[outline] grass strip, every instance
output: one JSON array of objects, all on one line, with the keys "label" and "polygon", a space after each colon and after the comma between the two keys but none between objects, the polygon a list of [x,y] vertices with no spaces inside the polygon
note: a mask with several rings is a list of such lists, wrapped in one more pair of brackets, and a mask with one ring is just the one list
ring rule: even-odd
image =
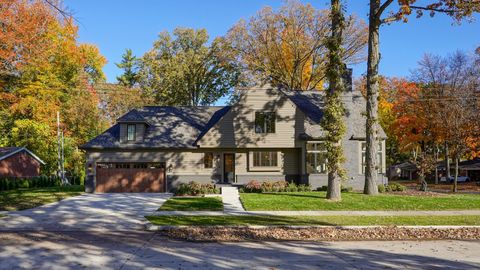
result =
[{"label": "grass strip", "polygon": [[460,210],[465,209],[469,210],[476,209],[480,209],[480,194],[467,194],[439,195],[438,197],[397,195],[389,194],[380,194],[376,196],[371,196],[358,193],[342,193],[342,202],[333,202],[326,200],[326,192],[292,192],[290,193],[241,193],[240,197],[245,209],[249,211],[264,210],[279,211],[283,210],[287,211],[314,210]]},{"label": "grass strip", "polygon": [[406,226],[411,225],[425,226],[432,225],[449,225],[453,226],[470,225],[480,225],[480,216],[252,216],[248,215],[230,216],[222,215],[224,216],[149,216],[145,217],[154,225],[167,226],[189,225],[196,226],[221,225],[296,225],[303,226],[314,225],[337,226],[352,226],[356,225],[360,226],[375,225],[402,225]]},{"label": "grass strip", "polygon": [[80,195],[84,192],[84,186],[67,186],[63,187],[62,186],[58,187],[35,188],[27,189],[23,189],[4,191],[0,192],[0,211],[15,211],[27,209],[37,207],[42,205],[59,201],[69,197]]},{"label": "grass strip", "polygon": [[223,211],[223,203],[221,197],[173,197],[166,201],[158,210],[161,211]]}]

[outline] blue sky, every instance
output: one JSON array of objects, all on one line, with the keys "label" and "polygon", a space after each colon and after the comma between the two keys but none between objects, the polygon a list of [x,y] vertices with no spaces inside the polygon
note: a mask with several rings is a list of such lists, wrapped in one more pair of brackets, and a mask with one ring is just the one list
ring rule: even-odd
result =
[{"label": "blue sky", "polygon": [[[261,0],[170,0],[139,0],[135,1],[119,0],[66,0],[65,4],[75,15],[80,24],[79,36],[80,41],[95,44],[100,48],[102,54],[109,60],[104,69],[108,82],[113,82],[120,71],[114,64],[120,61],[124,48],[131,48],[138,57],[150,49],[159,32],[166,30],[170,31],[177,27],[207,28],[211,38],[225,34],[230,27],[242,18],[247,19],[265,6],[279,7],[284,1]],[[458,49],[468,51],[472,51],[480,45],[480,17],[477,13],[475,22],[471,23],[464,22],[461,26],[452,26],[452,19],[443,15],[438,15],[433,18],[427,16],[417,20],[413,15],[407,24],[399,22],[381,28],[381,47],[382,59],[380,69],[381,73],[388,76],[408,76],[410,70],[414,68],[418,60],[427,52],[445,55]],[[368,12],[368,0],[347,0],[347,13],[357,15],[366,21]],[[328,8],[328,0],[303,1],[311,4],[317,8]],[[354,66],[354,75],[358,76],[366,72],[366,63]]]}]

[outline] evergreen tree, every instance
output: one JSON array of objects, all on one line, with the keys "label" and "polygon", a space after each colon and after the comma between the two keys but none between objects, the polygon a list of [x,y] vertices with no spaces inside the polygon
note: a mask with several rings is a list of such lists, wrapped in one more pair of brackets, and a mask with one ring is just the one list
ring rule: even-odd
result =
[{"label": "evergreen tree", "polygon": [[118,82],[123,85],[129,87],[133,87],[137,82],[138,77],[137,73],[138,67],[137,63],[138,59],[136,57],[133,53],[131,49],[126,49],[125,53],[122,56],[122,60],[120,63],[116,63],[116,66],[124,70],[124,73],[120,76],[116,77]]}]

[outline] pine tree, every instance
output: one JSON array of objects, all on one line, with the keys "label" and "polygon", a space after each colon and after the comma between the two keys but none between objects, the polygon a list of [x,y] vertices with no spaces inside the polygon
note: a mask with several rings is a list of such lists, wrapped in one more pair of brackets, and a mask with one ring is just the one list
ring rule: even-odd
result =
[{"label": "pine tree", "polygon": [[118,82],[123,85],[129,87],[133,87],[137,82],[138,77],[137,72],[138,67],[137,62],[137,58],[133,54],[132,50],[127,48],[125,52],[122,56],[122,60],[120,63],[116,63],[116,66],[124,70],[124,73],[120,76],[116,77]]}]

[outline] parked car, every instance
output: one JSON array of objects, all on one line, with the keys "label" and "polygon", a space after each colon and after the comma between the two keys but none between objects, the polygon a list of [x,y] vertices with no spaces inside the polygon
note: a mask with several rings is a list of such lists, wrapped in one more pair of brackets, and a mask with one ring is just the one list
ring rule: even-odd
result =
[{"label": "parked car", "polygon": [[[469,182],[470,180],[471,179],[467,176],[458,176],[457,178],[457,182]],[[450,176],[448,181],[449,183],[453,183],[454,181],[454,176]],[[440,180],[440,182],[447,182],[446,179],[446,177],[441,177]]]}]

